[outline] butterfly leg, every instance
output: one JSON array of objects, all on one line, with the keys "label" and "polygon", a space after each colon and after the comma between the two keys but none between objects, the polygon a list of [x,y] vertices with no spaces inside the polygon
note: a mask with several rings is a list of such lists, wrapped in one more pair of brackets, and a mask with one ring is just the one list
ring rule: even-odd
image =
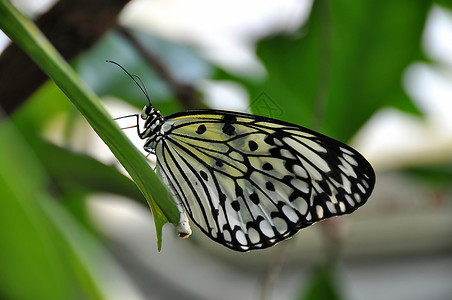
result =
[{"label": "butterfly leg", "polygon": [[139,124],[139,114],[130,114],[132,115],[128,115],[115,118],[112,120],[118,120],[130,117],[136,117],[136,125],[132,126],[128,126],[128,127],[121,128],[122,130],[136,127],[137,128],[137,132],[140,137],[142,133],[140,133]]}]

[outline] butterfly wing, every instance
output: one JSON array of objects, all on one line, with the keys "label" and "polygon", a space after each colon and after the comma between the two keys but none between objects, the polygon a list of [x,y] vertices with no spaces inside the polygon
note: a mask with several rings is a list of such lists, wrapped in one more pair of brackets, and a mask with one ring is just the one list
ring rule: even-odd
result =
[{"label": "butterfly wing", "polygon": [[183,204],[187,212],[200,229],[212,239],[234,250],[241,251],[266,248],[292,236],[299,230],[325,218],[351,213],[366,202],[372,191],[375,181],[375,177],[372,167],[357,151],[342,143],[305,128],[278,120],[234,112],[210,110],[177,113],[165,118],[163,138],[156,148],[158,171],[175,195]]}]

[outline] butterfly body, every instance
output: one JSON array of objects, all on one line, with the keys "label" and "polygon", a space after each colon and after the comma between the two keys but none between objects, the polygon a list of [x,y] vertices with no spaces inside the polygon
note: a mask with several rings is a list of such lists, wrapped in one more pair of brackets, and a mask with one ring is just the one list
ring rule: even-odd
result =
[{"label": "butterfly body", "polygon": [[202,231],[212,239],[234,250],[243,251],[266,248],[292,236],[299,230],[316,222],[333,216],[351,213],[366,202],[374,186],[375,176],[372,167],[357,151],[338,141],[297,125],[269,118],[242,113],[218,110],[200,110],[181,112],[164,117],[151,106],[145,106],[140,117],[145,120],[143,131],[138,130],[139,136],[145,140],[144,150],[156,155],[157,163],[156,169],[170,189],[181,212],[185,210]]}]

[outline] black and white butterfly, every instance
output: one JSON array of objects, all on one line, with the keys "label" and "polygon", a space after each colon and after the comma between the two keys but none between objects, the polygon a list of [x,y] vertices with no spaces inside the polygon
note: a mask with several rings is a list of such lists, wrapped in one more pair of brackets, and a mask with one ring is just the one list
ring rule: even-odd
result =
[{"label": "black and white butterfly", "polygon": [[141,114],[144,124],[143,130],[137,129],[140,138],[145,140],[144,149],[156,156],[156,170],[170,189],[176,203],[180,206],[181,218],[179,228],[187,234],[191,234],[183,209],[188,214],[193,222],[211,239],[233,250],[242,251],[267,248],[294,235],[297,231],[323,219],[353,212],[367,201],[375,185],[375,175],[371,166],[362,155],[347,145],[311,130],[279,120],[243,113],[220,110],[195,110],[177,113],[164,117],[150,104],[145,106]]}]

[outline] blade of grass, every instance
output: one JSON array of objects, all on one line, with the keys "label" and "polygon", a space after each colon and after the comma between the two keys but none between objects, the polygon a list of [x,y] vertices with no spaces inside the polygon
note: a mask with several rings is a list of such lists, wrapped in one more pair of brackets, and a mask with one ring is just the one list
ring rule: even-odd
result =
[{"label": "blade of grass", "polygon": [[115,124],[112,119],[101,105],[99,100],[91,91],[87,89],[75,73],[29,18],[21,13],[6,0],[0,0],[0,29],[22,48],[60,88],[84,116],[98,135],[107,145],[115,156],[128,172],[146,198],[154,214],[159,244],[161,244],[161,229],[166,220],[159,219],[162,214],[175,225],[179,219],[178,210],[166,188],[148,165],[145,159]]}]

